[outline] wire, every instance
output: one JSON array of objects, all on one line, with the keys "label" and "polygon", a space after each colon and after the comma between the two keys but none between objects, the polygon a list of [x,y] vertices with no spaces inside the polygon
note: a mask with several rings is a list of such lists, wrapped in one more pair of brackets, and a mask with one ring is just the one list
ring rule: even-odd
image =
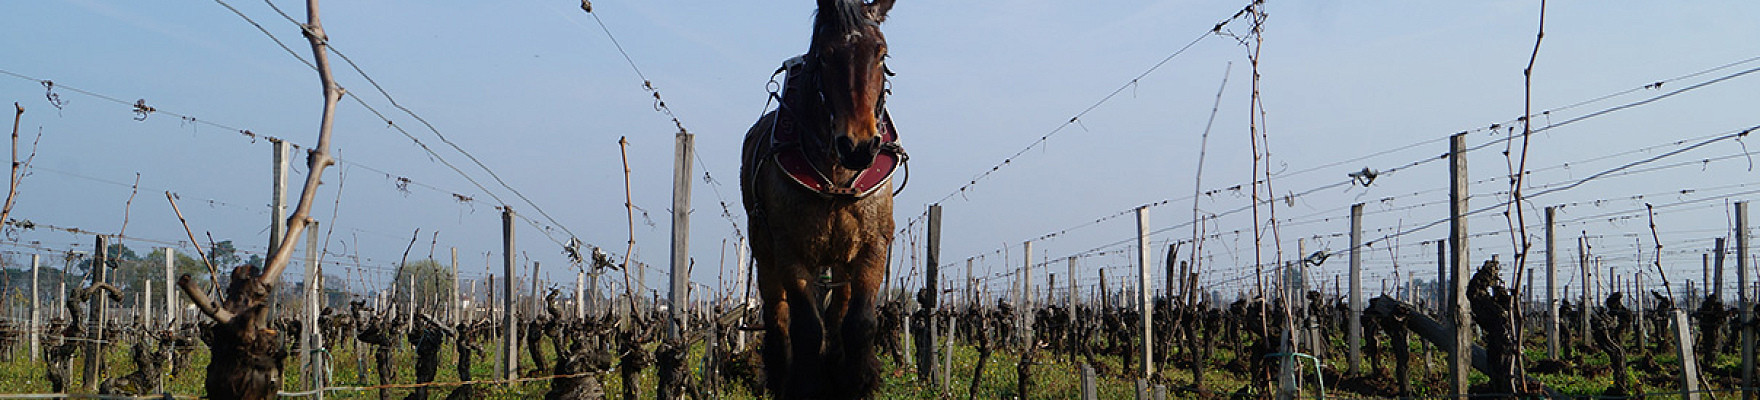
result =
[{"label": "wire", "polygon": [[[1641,160],[1628,163],[1579,179],[1559,183],[1546,190],[1541,191],[1527,197],[1529,200],[1576,187],[1588,182],[1613,176],[1637,166],[1648,164],[1659,160],[1714,143],[1743,137],[1760,127],[1756,126],[1719,135],[1692,145]],[[1097,257],[1117,253],[1106,249],[1134,242],[1136,238],[1132,237],[1098,246],[1086,251],[1076,253],[1057,259]],[[1392,233],[1366,243],[1371,244],[1396,238],[1442,224],[1450,220],[1445,218],[1408,229],[1397,229]],[[1473,216],[1508,205],[1512,200],[1506,200],[1494,205],[1465,212],[1462,216]],[[1186,222],[1169,227],[1158,229],[1148,233],[1154,235],[1187,226],[1191,222]],[[1352,249],[1348,248],[1324,253],[1329,256],[1339,255]],[[1218,214],[1218,216],[1241,212],[1245,207]],[[1730,196],[1755,193],[1760,193],[1760,190],[1737,193]],[[1501,233],[1504,231],[1474,234],[1483,235]],[[1050,263],[1034,264],[1035,268]],[[1735,157],[1726,155],[1725,159]],[[1338,236],[1343,234],[1334,234],[1328,236]],[[1123,249],[1128,253],[1132,249]]]},{"label": "wire", "polygon": [[[645,74],[604,22],[597,12],[592,11],[589,7],[582,9],[590,15],[639,79],[642,80],[643,89],[651,93],[653,97],[655,110],[664,114],[674,123],[680,133],[688,133],[681,120],[670,108],[663,99],[659,90]],[[709,184],[722,210],[721,216],[728,221],[734,234],[742,243],[745,239],[744,233],[732,209],[720,190],[721,182],[713,177],[707,163],[703,162],[699,152],[692,152],[695,161],[703,171],[703,180]]]},{"label": "wire", "polygon": [[[1759,71],[1759,67],[1741,71],[1641,100],[1601,110],[1534,130],[1535,133],[1588,119],[1639,106]],[[1578,107],[1640,90],[1660,88],[1664,83],[1693,78],[1717,71],[1760,60],[1759,56],[1660,81],[1639,87],[1545,111],[1537,115],[1549,115],[1554,112]],[[1176,201],[1188,200],[1195,197],[1183,197],[1166,199],[1110,214],[1079,225],[1039,236],[1033,240],[1045,240],[1061,236],[1078,229],[1096,225],[1102,222],[1128,215],[1136,208],[1161,206]],[[1366,159],[1444,140],[1445,136],[1374,153],[1369,155],[1279,175],[1286,178],[1353,161]],[[1288,201],[1323,190],[1353,184],[1353,179],[1317,187],[1297,194],[1260,200],[1262,204],[1278,201]],[[1443,157],[1427,157],[1382,171],[1378,175],[1386,177],[1413,167],[1445,159],[1446,153]],[[1593,161],[1612,158],[1624,154],[1643,152],[1672,145],[1679,145],[1696,138],[1706,138],[1718,135],[1708,135],[1586,160]],[[1513,139],[1507,137],[1470,147],[1464,151],[1471,152]],[[1496,131],[1505,125],[1500,123],[1458,133],[1463,134],[1481,131]],[[1211,195],[1240,188],[1245,184],[1238,184],[1226,188],[1207,191],[1203,195]],[[1231,214],[1242,211],[1242,208],[1218,214],[1211,214],[1218,216]],[[1572,163],[1566,163],[1553,168],[1568,168]],[[1258,179],[1253,183],[1260,183],[1265,180]],[[1490,178],[1482,181],[1491,181],[1497,178]],[[1166,232],[1162,228],[1155,233]],[[1708,144],[1702,143],[1691,148]]]},{"label": "wire", "polygon": [[[400,187],[416,186],[447,194],[455,200],[463,202],[474,202],[475,196],[458,191],[442,188],[392,172],[350,159],[337,156],[332,156],[338,163],[363,168],[396,180]],[[193,116],[154,107],[152,113],[162,114],[178,117],[182,123],[205,125],[238,133],[255,144],[260,139],[285,142],[295,149],[301,149],[305,147],[291,140],[275,136],[258,134],[248,129],[243,129]],[[41,79],[6,70],[0,69],[0,74],[6,75],[43,84],[51,89],[59,88],[91,97],[123,105],[135,105],[141,102],[129,102],[113,96],[55,83],[51,80]],[[110,183],[100,179],[90,179]],[[41,168],[33,166],[32,170]]]},{"label": "wire", "polygon": [[1243,13],[1237,13],[1231,17],[1220,22],[1210,29],[1205,31],[1127,82],[1041,136],[999,163],[980,173],[966,183],[934,202],[938,204],[966,192],[974,186],[1027,152],[1044,144],[1052,137],[1071,125],[1077,124],[1080,119],[1126,90],[1136,86],[1140,81],[1196,45],[1204,39],[1212,36],[1225,25],[1240,18]]},{"label": "wire", "polygon": [[[578,239],[577,235],[551,216],[522,192],[512,187],[495,172],[472,154],[449,139],[423,117],[398,103],[392,95],[356,63],[332,43],[327,43],[328,50],[342,59],[385,98],[394,107],[404,112],[428,128],[430,132],[471,161],[486,173],[502,187],[512,193],[548,221],[553,226],[560,229],[572,238]],[[432,158],[449,168],[502,205],[506,206],[507,202],[452,163],[352,92],[344,91],[345,94],[377,117],[412,141]],[[249,17],[228,5],[222,0],[215,0],[258,28],[263,33],[283,48],[288,49],[287,45],[279,38],[271,34]],[[300,23],[269,0],[264,1],[283,18],[305,30],[310,30],[306,25]],[[553,242],[566,249],[567,245],[552,235],[548,227],[540,228],[540,232]],[[290,54],[316,71],[315,66],[296,53],[289,50]]]}]

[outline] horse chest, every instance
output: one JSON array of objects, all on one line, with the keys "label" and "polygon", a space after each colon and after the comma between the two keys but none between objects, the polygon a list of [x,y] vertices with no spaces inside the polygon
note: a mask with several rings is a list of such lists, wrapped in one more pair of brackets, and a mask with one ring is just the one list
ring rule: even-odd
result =
[{"label": "horse chest", "polygon": [[[799,252],[797,256],[815,264],[849,262],[858,256],[864,247],[875,245],[872,232],[877,229],[874,217],[867,212],[871,207],[861,202],[829,201],[815,198],[808,201],[794,202],[785,202],[771,211],[773,222],[770,226],[777,231],[775,237],[781,243],[794,243]],[[885,215],[889,222],[890,215]]]}]

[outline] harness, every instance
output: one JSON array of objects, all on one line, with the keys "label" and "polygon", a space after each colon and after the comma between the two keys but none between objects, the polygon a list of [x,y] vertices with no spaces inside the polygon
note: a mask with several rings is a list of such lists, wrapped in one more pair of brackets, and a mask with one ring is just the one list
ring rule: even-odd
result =
[{"label": "harness", "polygon": [[[880,144],[872,164],[844,183],[833,181],[826,172],[821,170],[814,161],[826,148],[819,135],[813,135],[801,125],[802,116],[789,106],[785,94],[791,90],[810,90],[796,86],[805,83],[795,81],[808,66],[804,56],[797,56],[785,62],[776,73],[787,73],[780,92],[772,90],[769,95],[780,104],[767,136],[766,147],[761,153],[758,162],[774,162],[794,182],[802,187],[827,198],[847,198],[860,199],[872,194],[888,182],[901,169],[907,170],[906,177],[908,183],[908,155],[898,142],[898,136],[884,104],[884,93],[875,111],[879,118]],[[904,182],[892,194],[903,191]]]}]

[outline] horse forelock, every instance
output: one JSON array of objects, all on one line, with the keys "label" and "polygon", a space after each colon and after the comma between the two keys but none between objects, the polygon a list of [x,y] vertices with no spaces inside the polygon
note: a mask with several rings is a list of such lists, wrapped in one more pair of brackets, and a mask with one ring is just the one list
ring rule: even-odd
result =
[{"label": "horse forelock", "polygon": [[858,0],[826,0],[820,2],[820,6],[815,15],[814,33],[812,40],[816,52],[821,45],[831,44],[825,40],[834,40],[845,41],[853,37],[860,37],[865,28],[877,26],[878,22],[871,19],[867,14],[862,1]]}]

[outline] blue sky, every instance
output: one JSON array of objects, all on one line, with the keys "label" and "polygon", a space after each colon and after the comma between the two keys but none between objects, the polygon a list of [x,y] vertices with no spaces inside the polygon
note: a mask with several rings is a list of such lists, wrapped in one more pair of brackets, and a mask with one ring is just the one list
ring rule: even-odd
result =
[{"label": "blue sky", "polygon": [[[1252,259],[1251,219],[1232,210],[1247,206],[1246,192],[1226,189],[1250,181],[1247,127],[1250,74],[1243,47],[1229,38],[1210,36],[1141,80],[1131,80],[1246,5],[1240,1],[1114,1],[916,2],[900,1],[885,26],[896,73],[889,105],[912,158],[910,183],[896,205],[900,227],[945,197],[943,259],[959,277],[969,257],[982,275],[1022,265],[1021,242],[1076,228],[1034,244],[1036,263],[1082,254],[1080,280],[1089,284],[1103,267],[1122,273],[1131,258],[1121,245],[1136,229],[1131,218],[1104,218],[1149,203],[1158,264],[1166,243],[1189,238],[1197,148],[1225,71],[1229,76],[1210,135],[1202,185],[1201,212],[1221,214],[1206,230],[1225,234],[1205,244],[1206,283],[1221,291],[1239,290]],[[335,1],[324,3],[324,25],[334,44],[396,98],[488,166],[583,241],[621,254],[627,239],[617,138],[629,138],[634,203],[648,214],[636,218],[637,259],[652,265],[666,264],[673,127],[599,24],[601,20],[696,140],[701,164],[718,185],[695,179],[693,280],[715,288],[733,263],[734,223],[744,224],[735,180],[739,139],[765,105],[765,84],[780,61],[805,50],[812,7],[808,2],[595,1],[598,21],[571,2]],[[175,191],[194,228],[259,252],[267,241],[270,146],[205,121],[307,144],[315,141],[320,94],[316,74],[219,2],[43,1],[11,2],[0,16],[0,70],[56,82],[65,106],[54,108],[40,82],[0,75],[0,95],[26,107],[23,135],[43,134],[33,172],[23,183],[14,218],[99,232],[119,232],[135,173],[141,175],[124,242],[139,250],[187,240],[160,192]],[[1310,236],[1309,250],[1343,250],[1348,204],[1367,201],[1369,239],[1438,220],[1446,214],[1444,163],[1429,162],[1386,176],[1370,187],[1332,186],[1363,167],[1384,170],[1444,154],[1447,135],[1509,122],[1522,113],[1522,70],[1532,49],[1539,5],[1533,1],[1309,1],[1270,3],[1260,72],[1276,194],[1304,193],[1277,206],[1286,253]],[[363,283],[382,282],[418,227],[420,257],[437,230],[439,252],[456,245],[467,277],[484,273],[485,258],[499,258],[499,222],[491,192],[547,227],[551,224],[408,116],[397,112],[361,75],[338,63],[339,82],[489,189],[478,189],[360,105],[346,100],[338,113],[334,150],[344,161],[327,176],[313,215],[337,228],[326,241],[332,254],[360,254]],[[1535,111],[1552,109],[1760,56],[1760,4],[1742,1],[1679,2],[1551,2],[1532,89]],[[1653,247],[1641,211],[1645,202],[1663,205],[1656,217],[1674,284],[1697,276],[1699,252],[1730,229],[1725,201],[1751,200],[1756,178],[1738,142],[1726,140],[1639,167],[1706,159],[1710,161],[1600,179],[1532,201],[1529,222],[1538,223],[1538,207],[1564,204],[1562,249],[1586,231],[1617,276],[1639,273],[1636,251]],[[1530,193],[1681,147],[1671,143],[1760,125],[1752,95],[1760,92],[1760,77],[1744,75],[1658,101],[1549,130],[1532,138]],[[1365,254],[1371,290],[1395,268],[1433,276],[1437,227],[1389,239]],[[1760,66],[1754,61],[1559,111],[1536,122],[1557,122]],[[1471,156],[1476,208],[1500,201],[1508,168],[1498,145]],[[519,248],[553,280],[570,281],[572,271],[551,239],[522,223]],[[1503,216],[1490,213],[1473,219],[1475,257],[1513,253]],[[259,1],[228,1],[307,58],[299,29]],[[89,237],[41,229],[19,234],[18,240],[58,249],[91,245]],[[1124,90],[965,191],[957,190],[1122,86]],[[129,107],[70,91],[69,86],[196,118],[196,123],[160,112],[137,122]],[[921,261],[909,245],[919,230],[899,236],[894,274],[907,277]],[[1471,146],[1508,136],[1481,130],[1467,136]],[[1342,272],[1343,262],[1332,261],[1315,272],[1320,279]],[[302,4],[272,0],[302,20]],[[723,199],[735,214],[732,222],[720,216]]]}]

